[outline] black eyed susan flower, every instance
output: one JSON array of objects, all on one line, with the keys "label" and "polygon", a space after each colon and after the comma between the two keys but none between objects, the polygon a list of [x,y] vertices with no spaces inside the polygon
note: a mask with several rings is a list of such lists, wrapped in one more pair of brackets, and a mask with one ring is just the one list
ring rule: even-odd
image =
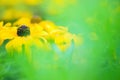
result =
[{"label": "black eyed susan flower", "polygon": [[[42,26],[38,24],[41,22],[41,18],[37,16],[34,16],[34,17],[29,17],[29,18],[28,17],[23,17],[16,21],[16,22],[14,22],[14,24],[13,24],[14,26],[20,26],[24,24],[24,25],[27,25],[27,27],[29,27],[33,36],[34,35],[35,38],[35,36],[38,37],[39,35],[41,35],[42,32],[42,36],[48,36],[48,33],[45,30],[44,31]],[[38,33],[34,35],[34,33]],[[43,31],[41,32],[41,31]],[[40,33],[39,33],[40,32]]]},{"label": "black eyed susan flower", "polygon": [[23,45],[24,47],[25,53],[27,54],[30,59],[31,55],[30,57],[31,54],[30,49],[31,46],[36,46],[37,48],[41,48],[45,47],[44,45],[46,44],[47,46],[47,40],[42,36],[46,35],[45,31],[44,31],[40,28],[39,27],[39,26],[30,27],[26,25],[15,26],[9,27],[7,23],[6,26],[2,27],[4,26],[2,26],[3,22],[1,22],[0,31],[0,35],[1,33],[0,38],[0,44],[2,44],[4,40],[9,39],[10,39],[8,43],[6,44],[6,48],[9,54],[10,53],[11,53],[15,51],[19,53],[22,53],[23,49]]}]

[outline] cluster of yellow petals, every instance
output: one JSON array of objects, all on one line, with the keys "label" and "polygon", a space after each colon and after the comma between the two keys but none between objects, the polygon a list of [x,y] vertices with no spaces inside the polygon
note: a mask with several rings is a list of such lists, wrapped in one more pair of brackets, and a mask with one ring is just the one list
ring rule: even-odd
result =
[{"label": "cluster of yellow petals", "polygon": [[[56,44],[61,51],[63,51],[70,47],[73,40],[75,44],[80,44],[82,41],[81,37],[78,37],[77,35],[70,33],[66,27],[60,26],[55,25],[53,22],[49,21],[42,21],[40,17],[35,16],[35,17],[28,18],[22,17],[24,18],[21,18],[12,24],[10,23],[6,23],[8,24],[3,25],[3,22],[0,22],[0,45],[2,45],[4,41],[4,40],[9,39],[8,44],[7,42],[6,47],[7,51],[11,52],[12,51],[22,52],[23,48],[24,45],[24,47],[26,52],[29,53],[30,53],[29,50],[31,46],[36,46],[36,48],[40,48],[51,49],[50,46],[50,44]],[[20,26],[24,25],[28,27],[29,27],[30,31],[30,35],[28,36],[18,36],[17,34],[17,30]]]}]

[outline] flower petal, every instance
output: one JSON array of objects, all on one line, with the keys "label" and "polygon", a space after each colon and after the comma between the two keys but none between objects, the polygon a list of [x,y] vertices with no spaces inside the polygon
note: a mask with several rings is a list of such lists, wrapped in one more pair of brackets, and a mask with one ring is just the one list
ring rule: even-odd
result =
[{"label": "flower petal", "polygon": [[2,39],[0,39],[0,46],[1,46],[4,40]]},{"label": "flower petal", "polygon": [[10,41],[6,44],[6,48],[9,53],[13,51],[16,51],[21,53],[22,51],[23,40],[18,37],[16,37],[16,38]]}]

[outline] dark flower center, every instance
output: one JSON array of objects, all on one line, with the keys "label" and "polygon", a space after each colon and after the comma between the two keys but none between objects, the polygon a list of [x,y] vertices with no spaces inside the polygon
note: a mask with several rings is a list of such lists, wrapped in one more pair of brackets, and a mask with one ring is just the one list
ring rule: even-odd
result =
[{"label": "dark flower center", "polygon": [[30,35],[30,28],[24,25],[23,25],[17,29],[17,35],[23,37],[21,36],[26,36]]},{"label": "dark flower center", "polygon": [[41,22],[41,18],[37,16],[35,16],[31,19],[31,23],[40,23]]}]

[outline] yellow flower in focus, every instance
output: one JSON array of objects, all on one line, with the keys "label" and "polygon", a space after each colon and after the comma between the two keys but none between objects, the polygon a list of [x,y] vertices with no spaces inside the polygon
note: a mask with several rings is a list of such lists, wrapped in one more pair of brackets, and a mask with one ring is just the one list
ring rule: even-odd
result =
[{"label": "yellow flower in focus", "polygon": [[22,25],[18,27],[15,26],[9,27],[6,26],[2,27],[3,23],[2,21],[0,24],[0,35],[1,33],[0,38],[0,44],[2,44],[4,40],[9,39],[10,39],[8,43],[6,44],[6,48],[9,53],[13,53],[11,52],[15,51],[19,53],[22,53],[23,50],[25,50],[25,52],[30,60],[31,57],[31,55],[30,48],[32,46],[36,46],[38,48],[42,48],[47,47],[47,41],[43,36],[45,35],[43,30],[40,28],[38,27],[40,26],[29,27],[26,25]]}]

